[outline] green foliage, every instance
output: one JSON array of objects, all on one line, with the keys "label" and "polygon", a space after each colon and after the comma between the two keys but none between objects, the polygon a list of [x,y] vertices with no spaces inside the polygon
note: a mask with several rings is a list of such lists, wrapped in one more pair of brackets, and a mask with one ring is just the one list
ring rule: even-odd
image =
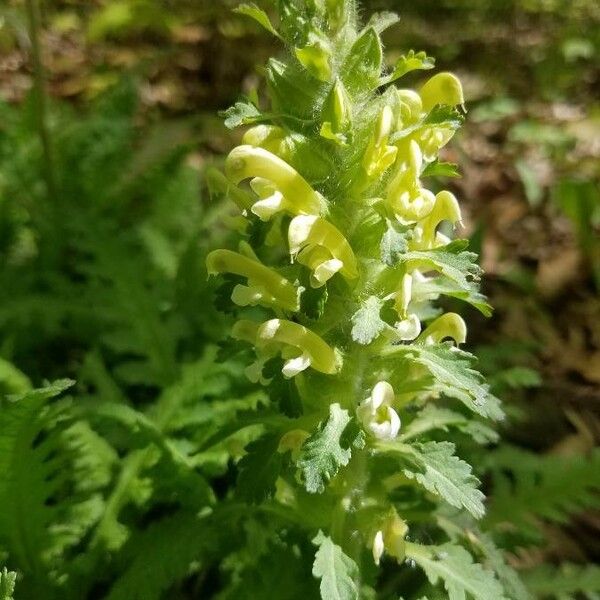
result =
[{"label": "green foliage", "polygon": [[472,475],[470,466],[454,455],[455,445],[449,442],[432,442],[421,444],[416,443],[411,445],[397,444],[382,445],[383,450],[397,454],[404,464],[403,473],[410,479],[414,479],[428,491],[440,497],[451,505],[460,508],[464,508],[476,518],[481,518],[484,514],[483,495],[478,488],[480,482]]},{"label": "green foliage", "polygon": [[570,516],[582,512],[585,508],[597,506],[600,486],[600,452],[594,451],[589,457],[577,455],[571,457],[553,456],[540,457],[534,454],[512,447],[506,446],[491,455],[488,459],[492,475],[494,494],[487,518],[493,523],[504,522],[508,523],[522,533],[537,537],[539,533],[538,519],[561,523],[567,522]]},{"label": "green foliage", "polygon": [[338,473],[339,468],[348,464],[352,451],[349,445],[344,444],[344,434],[351,421],[348,411],[341,408],[339,404],[332,404],[329,408],[329,416],[327,420],[303,445],[300,457],[297,463],[304,476],[304,485],[309,493],[322,493],[325,489],[325,484]]},{"label": "green foliage", "polygon": [[451,544],[446,544],[436,547],[407,544],[407,556],[412,559],[423,568],[430,582],[435,586],[441,581],[448,594],[449,600],[462,600],[466,598],[472,598],[476,600],[487,600],[491,598],[501,600],[505,598],[501,585],[492,573],[473,562],[471,555],[462,547]]},{"label": "green foliage", "polygon": [[525,575],[525,580],[532,591],[540,598],[555,598],[559,600],[574,598],[578,594],[585,598],[592,600],[597,597],[600,592],[600,568],[596,565],[582,566],[571,564],[564,564],[559,567],[544,565]]},{"label": "green foliage", "polygon": [[359,310],[352,316],[351,320],[353,325],[351,334],[353,340],[362,345],[367,345],[377,338],[381,332],[385,329],[386,324],[380,316],[380,312],[383,304],[381,300],[375,296],[369,296]]},{"label": "green foliage", "polygon": [[321,532],[312,541],[318,548],[313,567],[313,575],[321,579],[320,589],[321,597],[325,600],[358,600],[359,594],[355,580],[358,573],[358,567],[352,559],[345,555],[341,548]]}]

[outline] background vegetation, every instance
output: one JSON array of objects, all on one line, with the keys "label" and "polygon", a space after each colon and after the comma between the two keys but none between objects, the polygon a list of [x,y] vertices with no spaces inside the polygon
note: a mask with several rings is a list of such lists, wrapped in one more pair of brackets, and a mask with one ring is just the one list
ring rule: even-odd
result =
[{"label": "background vegetation", "polygon": [[[249,432],[221,441],[214,436],[221,423],[265,401],[245,379],[236,358],[223,360],[228,318],[215,310],[215,289],[205,274],[204,257],[210,248],[226,243],[229,208],[211,189],[204,174],[236,142],[216,114],[237,100],[240,88],[249,93],[258,86],[257,68],[277,49],[258,27],[229,11],[237,2],[125,0],[45,2],[37,12],[36,3],[10,0],[0,10],[0,391],[8,397],[0,402],[0,563],[21,573],[16,598],[263,598],[277,572],[263,568],[264,582],[247,576],[257,564],[276,564],[306,581],[306,590],[282,590],[267,597],[314,597],[313,579],[296,556],[273,552],[269,519],[250,508],[224,504],[208,529],[193,519],[195,505],[209,495],[227,499]],[[490,452],[470,455],[489,496],[488,522],[499,525],[509,559],[540,598],[600,594],[599,543],[600,433],[600,77],[600,6],[592,0],[422,0],[418,2],[371,0],[364,11],[395,9],[403,19],[385,35],[391,55],[415,47],[437,57],[438,67],[457,72],[465,84],[469,112],[464,129],[445,155],[461,165],[463,176],[451,186],[466,208],[466,229],[487,273],[484,288],[497,312],[490,321],[469,312],[470,342],[511,417],[500,432],[504,442]],[[56,379],[66,380],[33,393],[30,389]],[[386,576],[391,599],[396,583],[392,572]],[[0,599],[8,583],[0,574]],[[27,394],[17,405],[10,396]]]}]

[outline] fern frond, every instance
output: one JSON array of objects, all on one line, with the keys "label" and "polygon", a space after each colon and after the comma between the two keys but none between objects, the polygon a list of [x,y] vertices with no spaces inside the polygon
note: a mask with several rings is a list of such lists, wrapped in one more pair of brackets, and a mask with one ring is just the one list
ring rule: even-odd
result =
[{"label": "fern frond", "polygon": [[536,597],[544,600],[552,598],[559,600],[569,600],[580,594],[589,600],[596,600],[600,595],[600,566],[591,564],[586,565],[563,564],[557,567],[546,565],[541,566],[523,575],[526,583],[532,593],[536,594]]},{"label": "fern frond", "polygon": [[541,456],[511,447],[505,447],[489,455],[489,463],[492,474],[493,492],[487,516],[488,523],[493,524],[501,522],[510,523],[513,527],[531,529],[538,517],[558,524],[568,522],[569,517],[586,509],[600,506],[600,449],[596,449],[588,456]]}]

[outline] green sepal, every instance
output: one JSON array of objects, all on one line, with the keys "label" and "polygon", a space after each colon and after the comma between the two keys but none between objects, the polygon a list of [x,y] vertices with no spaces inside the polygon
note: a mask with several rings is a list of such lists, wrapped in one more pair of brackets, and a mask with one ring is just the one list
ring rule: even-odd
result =
[{"label": "green sepal", "polygon": [[354,94],[361,92],[368,92],[377,87],[382,67],[383,53],[381,42],[379,36],[373,27],[370,27],[358,38],[352,47],[340,71],[344,83],[350,92]]}]

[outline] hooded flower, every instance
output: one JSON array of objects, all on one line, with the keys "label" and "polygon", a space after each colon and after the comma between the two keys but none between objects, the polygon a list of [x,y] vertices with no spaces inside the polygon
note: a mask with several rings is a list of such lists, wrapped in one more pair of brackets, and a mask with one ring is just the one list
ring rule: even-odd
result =
[{"label": "hooded flower", "polygon": [[311,270],[311,287],[318,288],[325,284],[335,273],[339,272],[348,279],[356,278],[358,274],[356,258],[348,242],[341,232],[326,220],[318,216],[296,216],[289,225],[288,237],[290,252],[293,258]]},{"label": "hooded flower", "polygon": [[329,374],[334,374],[338,372],[341,365],[339,356],[321,337],[300,324],[280,319],[272,319],[261,324],[248,321],[237,321],[232,331],[232,336],[236,339],[246,341],[254,345],[257,351],[258,360],[247,374],[253,380],[258,380],[255,370],[262,367],[268,359],[280,352],[285,361],[282,372],[286,378],[290,378],[310,367],[322,373]]},{"label": "hooded flower", "polygon": [[416,342],[421,342],[428,344],[440,343],[447,338],[453,339],[457,345],[464,343],[466,340],[467,329],[464,320],[457,313],[446,313],[435,320],[423,331]]},{"label": "hooded flower", "polygon": [[437,227],[444,221],[450,222],[453,226],[462,223],[461,211],[456,197],[448,191],[443,191],[436,194],[434,208],[415,228],[414,242],[414,247],[418,249],[425,250],[448,244],[451,240],[441,233],[437,231]]},{"label": "hooded flower", "polygon": [[409,147],[409,160],[406,167],[402,168],[390,184],[387,191],[387,205],[400,223],[405,224],[411,224],[421,220],[431,212],[435,203],[435,197],[433,193],[422,186],[420,180],[423,158],[421,150],[416,141],[412,140]]},{"label": "hooded flower", "polygon": [[237,306],[259,305],[282,309],[294,312],[299,310],[299,297],[301,290],[275,271],[265,266],[254,256],[248,256],[232,251],[222,249],[211,252],[206,259],[208,274],[229,273],[247,278],[247,285],[236,284],[232,294],[232,300]]},{"label": "hooded flower", "polygon": [[437,105],[455,106],[464,104],[464,97],[461,82],[454,74],[447,72],[440,72],[429,79],[422,87],[419,92],[423,104],[423,108],[427,113]]},{"label": "hooded flower", "polygon": [[268,220],[275,214],[283,211],[294,215],[301,214],[319,215],[325,207],[325,200],[318,192],[314,190],[296,170],[283,160],[274,154],[263,148],[249,145],[242,145],[234,149],[226,159],[225,168],[227,178],[237,185],[245,179],[251,179],[250,186],[260,199],[252,205],[251,211],[264,221]]},{"label": "hooded flower", "polygon": [[395,397],[394,391],[391,385],[385,381],[380,381],[374,387],[370,396],[361,403],[357,409],[357,416],[365,428],[375,437],[382,440],[390,440],[396,438],[399,432],[401,424],[400,418],[396,412],[392,407]]},{"label": "hooded flower", "polygon": [[[399,158],[408,155],[411,141],[415,141],[419,145],[424,159],[428,162],[434,160],[440,149],[448,143],[455,133],[455,128],[446,124],[426,121],[427,114],[438,105],[451,106],[462,105],[464,101],[462,87],[457,77],[450,73],[441,73],[432,77],[424,84],[419,93],[409,90],[396,90],[397,104],[395,108],[398,131],[405,132],[396,142]],[[419,120],[425,119],[420,125]]]}]

